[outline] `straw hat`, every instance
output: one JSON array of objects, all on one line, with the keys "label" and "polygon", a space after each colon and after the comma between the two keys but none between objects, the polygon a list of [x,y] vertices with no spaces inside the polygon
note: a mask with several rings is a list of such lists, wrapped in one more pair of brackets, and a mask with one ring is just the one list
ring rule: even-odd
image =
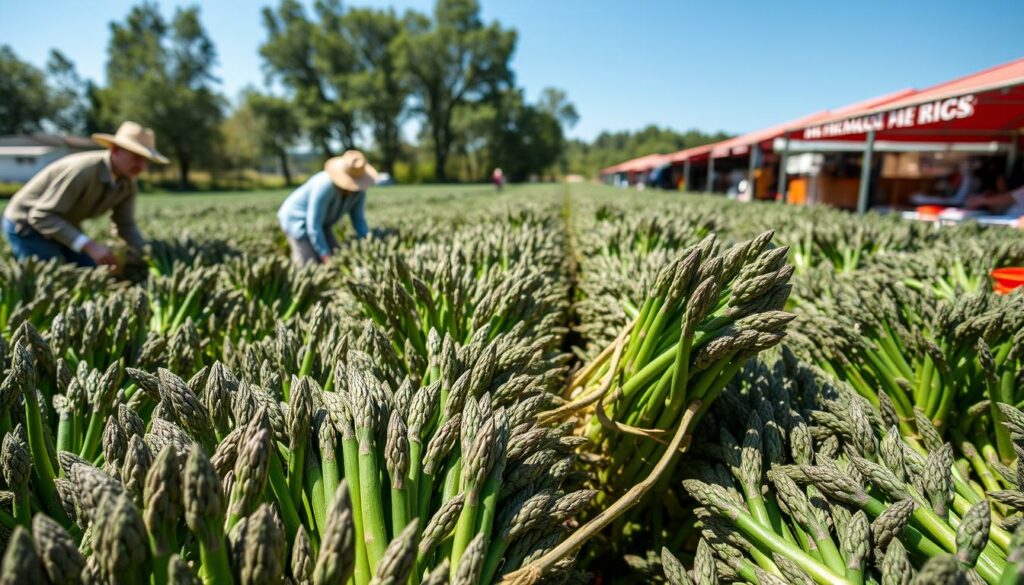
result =
[{"label": "straw hat", "polygon": [[92,139],[97,143],[107,148],[114,145],[144,157],[153,162],[166,165],[169,161],[166,157],[156,150],[156,143],[155,134],[152,129],[144,127],[134,121],[125,121],[119,127],[114,135],[98,133],[92,135]]},{"label": "straw hat", "polygon": [[364,154],[357,150],[348,150],[340,156],[329,159],[325,164],[325,170],[335,185],[344,190],[352,192],[358,192],[363,191],[375,184],[377,177],[377,171],[368,163]]}]

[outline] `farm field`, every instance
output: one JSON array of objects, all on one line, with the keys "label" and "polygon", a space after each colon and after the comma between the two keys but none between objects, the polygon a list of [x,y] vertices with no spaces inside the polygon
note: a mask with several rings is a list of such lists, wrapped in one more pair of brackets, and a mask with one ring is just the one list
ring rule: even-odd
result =
[{"label": "farm field", "polygon": [[[371,190],[366,209],[374,237],[353,241],[347,219],[338,224],[342,248],[326,266],[293,267],[274,212],[288,191],[140,197],[139,226],[151,242],[145,262],[120,275],[33,262],[18,265],[0,243],[0,512],[4,582],[101,583],[536,583],[868,583],[1017,583],[1024,577],[1024,473],[1018,462],[1024,439],[1024,294],[994,292],[992,269],[1024,265],[1022,232],[965,225],[940,230],[890,217],[588,185],[549,185],[396,187]],[[86,226],[95,237],[108,230],[102,219]]]}]

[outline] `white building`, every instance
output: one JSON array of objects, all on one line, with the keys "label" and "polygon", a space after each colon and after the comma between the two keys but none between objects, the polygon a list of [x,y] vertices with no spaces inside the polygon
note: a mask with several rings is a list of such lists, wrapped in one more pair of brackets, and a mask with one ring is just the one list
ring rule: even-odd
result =
[{"label": "white building", "polygon": [[68,154],[102,148],[89,138],[74,136],[61,136],[45,134],[33,134],[31,135],[18,135],[0,136],[0,182],[15,183],[24,183],[50,163]]}]

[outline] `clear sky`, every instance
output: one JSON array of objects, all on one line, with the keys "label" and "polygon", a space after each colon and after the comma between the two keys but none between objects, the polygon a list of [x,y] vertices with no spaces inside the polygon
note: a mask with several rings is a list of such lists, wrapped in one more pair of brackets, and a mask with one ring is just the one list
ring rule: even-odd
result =
[{"label": "clear sky", "polygon": [[[704,2],[676,0],[481,0],[483,16],[519,30],[519,40],[513,63],[519,82],[531,100],[547,85],[565,89],[582,117],[571,135],[590,140],[602,130],[635,129],[653,123],[682,130],[693,127],[709,131],[745,132],[908,87],[921,88],[1024,56],[1024,0],[894,0],[730,1]],[[0,0],[0,43],[11,45],[20,57],[41,66],[54,46],[73,59],[82,75],[103,82],[110,20],[123,20],[134,0]],[[244,85],[264,83],[257,48],[265,37],[259,10],[273,0],[205,0],[200,3],[203,23],[217,46],[223,91],[233,98]],[[433,0],[355,0],[346,6],[391,6],[430,12]],[[168,16],[175,6],[198,3],[193,1],[163,0],[160,5]]]}]

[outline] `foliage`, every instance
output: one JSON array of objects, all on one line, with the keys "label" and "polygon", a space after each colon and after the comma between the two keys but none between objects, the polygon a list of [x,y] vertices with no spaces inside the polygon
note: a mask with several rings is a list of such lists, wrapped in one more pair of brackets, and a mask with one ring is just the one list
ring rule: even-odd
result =
[{"label": "foliage", "polygon": [[56,131],[72,135],[81,134],[88,130],[89,116],[88,92],[90,88],[80,78],[72,61],[60,51],[53,49],[47,64],[47,71],[50,87],[49,91],[50,107],[53,109],[50,120]]},{"label": "foliage", "polygon": [[[594,176],[599,169],[639,155],[676,150],[725,138],[724,133],[678,132],[653,126],[634,132],[604,132],[591,142],[565,138],[580,116],[563,89],[544,88],[534,103],[526,101],[509,62],[518,42],[516,31],[497,22],[484,22],[477,0],[438,0],[432,13],[348,7],[337,0],[319,0],[308,6],[297,0],[283,0],[261,10],[266,39],[259,49],[266,75],[266,89],[247,88],[230,108],[213,76],[217,51],[200,21],[199,7],[180,8],[168,19],[152,1],[136,5],[122,21],[110,23],[106,87],[80,79],[68,57],[54,50],[45,71],[20,61],[9,47],[2,50],[0,83],[15,82],[3,91],[3,133],[51,130],[72,133],[109,132],[127,118],[153,127],[178,173],[177,188],[193,188],[196,164],[212,175],[214,183],[242,175],[242,166],[258,169],[266,158],[274,158],[287,185],[293,182],[294,148],[310,144],[321,160],[348,148],[365,149],[378,168],[409,181],[485,181],[494,167],[501,167],[512,181],[572,173]],[[403,137],[402,131],[412,121],[422,130],[412,145]]]},{"label": "foliage", "polygon": [[288,149],[296,145],[301,136],[301,124],[290,103],[285,99],[263,94],[251,90],[245,92],[240,106],[249,108],[257,123],[255,129],[262,153],[276,157],[286,184],[291,186],[292,174],[288,156]]},{"label": "foliage", "polygon": [[595,177],[601,169],[637,157],[653,153],[668,153],[725,139],[730,136],[724,132],[708,133],[694,129],[683,132],[651,125],[638,131],[601,132],[591,143],[575,140],[569,141],[566,150],[569,172]]},{"label": "foliage", "polygon": [[400,39],[408,25],[391,10],[351,9],[345,15],[343,21],[356,61],[356,70],[350,87],[358,110],[369,125],[373,142],[381,157],[380,169],[392,174],[401,149],[401,125],[407,113],[406,103],[410,93],[408,77],[400,66]]},{"label": "foliage", "polygon": [[444,182],[448,176],[448,164],[454,140],[454,120],[462,109],[495,96],[513,84],[513,75],[509,63],[516,44],[516,31],[502,28],[499,23],[484,24],[481,20],[479,6],[475,0],[438,0],[432,21],[423,16],[413,19],[403,43],[404,64],[410,76],[418,110],[424,117],[426,132],[433,147],[437,181]]},{"label": "foliage", "polygon": [[56,112],[47,86],[44,72],[30,64],[19,59],[10,46],[0,44],[0,112],[0,135],[39,132],[43,130],[45,121],[53,117]]},{"label": "foliage", "polygon": [[[344,83],[352,67],[351,52],[339,30],[341,25],[340,5],[336,2],[320,0],[316,4],[317,12],[327,21],[322,24],[310,19],[301,3],[294,0],[283,0],[277,8],[265,7],[262,14],[269,38],[259,49],[264,61],[268,81],[278,81],[287,89],[292,103],[299,113],[310,140],[326,158],[335,152],[333,141],[340,141],[343,148],[353,147],[355,128],[347,91],[340,95],[336,86]],[[325,30],[326,26],[333,26],[333,30]]]},{"label": "foliage", "polygon": [[109,85],[100,92],[104,118],[111,127],[129,118],[155,130],[161,146],[178,167],[180,188],[189,189],[189,173],[193,165],[211,157],[219,140],[218,126],[223,116],[224,98],[213,89],[216,52],[212,42],[200,23],[198,7],[179,8],[170,22],[166,21],[155,4],[145,3],[134,7],[123,23],[111,23],[111,38],[108,48],[107,76]]}]

